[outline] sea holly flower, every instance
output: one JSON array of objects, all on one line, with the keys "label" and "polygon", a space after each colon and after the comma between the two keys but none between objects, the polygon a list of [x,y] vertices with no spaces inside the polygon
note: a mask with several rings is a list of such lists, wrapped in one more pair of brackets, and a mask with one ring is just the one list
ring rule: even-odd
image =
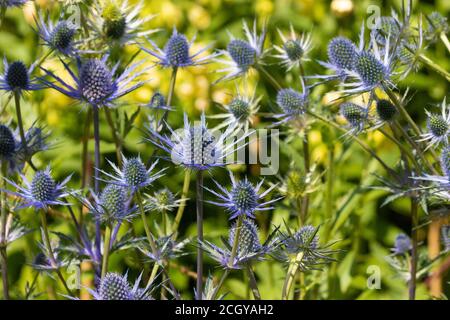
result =
[{"label": "sea holly flower", "polygon": [[203,113],[199,124],[190,124],[187,115],[184,113],[184,128],[176,131],[167,126],[173,137],[161,134],[152,127],[147,127],[149,134],[147,140],[158,147],[170,154],[172,162],[183,166],[187,168],[199,170],[207,170],[214,167],[223,166],[227,165],[227,158],[238,150],[246,145],[245,139],[248,135],[248,133],[234,139],[235,135],[235,127],[230,127],[220,135],[207,128],[205,116]]},{"label": "sea holly flower", "polygon": [[142,272],[136,280],[132,286],[128,281],[128,274],[122,275],[115,273],[110,272],[105,275],[100,281],[97,290],[93,290],[88,288],[88,290],[92,295],[95,300],[152,300],[151,294],[154,289],[154,284],[152,283],[148,284],[145,288],[139,288],[142,276]]},{"label": "sea holly flower", "polygon": [[427,149],[437,144],[441,144],[448,145],[448,136],[450,129],[450,112],[446,103],[445,97],[441,105],[441,114],[430,113],[429,111],[426,111],[427,119],[427,124],[428,132],[421,135],[421,139],[418,141],[428,141]]},{"label": "sea holly flower", "polygon": [[162,266],[168,261],[173,260],[187,254],[182,251],[188,243],[189,239],[179,242],[175,241],[171,235],[160,237],[155,240],[156,248],[156,252],[154,252],[149,248],[139,247],[140,251],[152,262],[156,263]]},{"label": "sea holly flower", "polygon": [[224,248],[220,247],[208,241],[200,241],[199,246],[214,260],[220,264],[225,269],[242,269],[251,263],[263,260],[266,256],[275,250],[278,242],[274,237],[275,231],[271,233],[266,241],[262,244],[259,239],[257,226],[255,224],[251,219],[244,219],[239,234],[237,246],[237,251],[233,261],[230,264],[230,260],[232,255],[232,249],[234,245],[237,223],[236,221],[230,229],[228,238],[228,242],[224,241]]},{"label": "sea holly flower", "polygon": [[407,235],[403,234],[398,234],[395,240],[394,247],[390,250],[392,251],[394,255],[402,255],[406,254],[412,249],[412,245],[411,240]]},{"label": "sea holly flower", "polygon": [[71,194],[66,189],[66,185],[72,176],[68,176],[63,182],[57,183],[53,178],[52,179],[50,165],[44,170],[36,172],[31,182],[29,182],[25,176],[21,175],[23,186],[21,186],[5,178],[8,183],[16,189],[16,191],[4,190],[3,191],[21,198],[23,202],[18,208],[33,207],[37,209],[46,209],[51,206],[56,205],[69,205],[71,204],[59,199],[63,199]]},{"label": "sea holly flower", "polygon": [[107,184],[99,195],[91,192],[91,196],[92,200],[88,199],[87,197],[77,196],[78,200],[86,206],[93,215],[96,220],[111,226],[116,223],[120,223],[124,220],[129,221],[134,216],[135,208],[130,206],[130,198],[127,193],[125,188],[123,186],[114,184]]},{"label": "sea holly flower", "polygon": [[172,211],[179,206],[182,199],[176,199],[176,197],[168,188],[164,188],[157,191],[152,195],[146,195],[146,209],[150,211],[155,211],[161,213],[168,212]]},{"label": "sea holly flower", "polygon": [[401,36],[401,27],[399,21],[395,17],[389,16],[381,16],[377,21],[375,27],[371,31],[371,35],[379,45],[386,45],[386,38],[389,34],[392,39],[396,39]]},{"label": "sea holly flower", "polygon": [[450,28],[448,23],[448,19],[440,14],[439,12],[435,11],[428,15],[426,17],[428,24],[428,26],[425,33],[428,40],[433,41],[439,38],[442,33],[445,34],[449,32]]},{"label": "sea holly flower", "polygon": [[263,58],[267,52],[264,48],[264,44],[266,36],[266,30],[265,25],[260,36],[258,36],[256,26],[256,19],[253,25],[253,29],[251,32],[246,22],[244,22],[243,27],[246,38],[247,40],[235,39],[233,35],[230,35],[231,40],[228,44],[226,50],[220,50],[219,54],[225,58],[216,59],[216,61],[225,65],[226,67],[217,71],[226,73],[226,75],[222,76],[218,81],[231,79],[247,73],[251,67],[254,67],[258,64],[263,64]]},{"label": "sea holly flower", "polygon": [[15,61],[11,63],[7,62],[5,57],[3,62],[4,68],[3,74],[0,74],[0,90],[2,90],[11,93],[11,94],[17,92],[21,94],[28,91],[33,91],[42,89],[41,85],[37,84],[37,79],[32,77],[32,74],[35,68],[34,63],[29,69],[22,61]]},{"label": "sea holly flower", "polygon": [[[289,228],[287,234],[282,234],[279,240],[280,244],[273,256],[277,259],[286,263],[290,263],[294,261],[298,264],[298,268],[303,271],[314,270],[320,270],[322,265],[335,260],[330,256],[337,251],[328,248],[334,243],[326,244],[325,246],[321,246],[318,234],[318,228],[311,225],[307,225],[300,228],[297,232],[293,233]],[[300,254],[302,259],[298,260],[299,254]]]},{"label": "sea holly flower", "polygon": [[210,48],[210,46],[205,47],[193,54],[190,53],[192,44],[195,40],[195,37],[189,42],[186,36],[178,32],[176,28],[174,28],[171,36],[162,50],[155,44],[152,41],[148,40],[151,46],[150,50],[144,47],[140,48],[156,59],[155,63],[164,67],[169,67],[174,68],[200,65],[210,62],[208,61],[216,55],[216,54],[200,56]]},{"label": "sea holly flower", "polygon": [[111,70],[106,63],[109,55],[105,55],[102,59],[88,59],[83,61],[77,56],[77,62],[78,76],[74,73],[67,63],[61,60],[65,68],[70,75],[75,84],[74,86],[68,83],[49,70],[42,68],[43,71],[51,78],[55,80],[55,82],[44,79],[40,79],[47,87],[52,88],[71,98],[92,106],[104,106],[111,107],[117,99],[122,97],[142,86],[144,82],[138,82],[130,86],[131,82],[144,73],[146,69],[136,72],[136,70],[143,62],[136,63],[126,68],[120,75],[116,76],[118,65],[117,63]]},{"label": "sea holly flower", "polygon": [[304,115],[307,109],[309,102],[309,90],[305,85],[302,78],[300,78],[302,84],[303,92],[301,93],[291,88],[287,88],[279,90],[277,94],[276,101],[282,112],[274,115],[279,121],[273,125],[278,125],[284,123],[297,119]]},{"label": "sea holly flower", "polygon": [[378,117],[381,122],[389,122],[393,121],[398,113],[396,108],[392,103],[391,101],[384,99],[380,99],[376,100],[376,113]]},{"label": "sea holly flower", "polygon": [[75,46],[80,43],[74,40],[77,29],[72,23],[66,20],[62,19],[62,15],[56,23],[53,23],[49,16],[46,23],[42,13],[39,13],[38,16],[35,20],[37,27],[37,31],[40,37],[44,44],[49,47],[53,51],[58,52],[62,54],[67,56],[71,56],[75,55],[78,51]]},{"label": "sea holly flower", "polygon": [[437,175],[432,175],[426,174],[420,177],[416,177],[415,179],[425,181],[431,183],[431,186],[427,186],[422,189],[426,190],[430,190],[434,193],[432,194],[446,199],[450,199],[450,194],[448,191],[450,187],[450,146],[445,146],[441,151],[440,159],[441,165],[441,169],[444,174],[443,176]]},{"label": "sea holly flower", "polygon": [[172,107],[167,105],[164,95],[159,92],[155,92],[152,96],[149,103],[142,106],[152,109],[157,110],[172,110]]},{"label": "sea holly flower", "polygon": [[274,47],[278,52],[278,54],[273,56],[281,60],[281,65],[287,68],[288,71],[295,67],[299,67],[302,61],[309,61],[308,54],[311,49],[311,34],[302,34],[299,38],[296,34],[291,23],[290,28],[290,33],[288,37],[284,36],[282,32],[279,30],[277,30],[284,45],[280,46],[275,45]]},{"label": "sea holly flower", "polygon": [[259,104],[263,96],[256,97],[256,87],[252,95],[246,95],[241,93],[237,87],[236,93],[228,104],[221,106],[225,109],[226,113],[209,116],[209,118],[214,119],[222,119],[222,123],[215,128],[217,130],[230,126],[242,129],[246,132],[248,131],[249,127],[253,122],[253,119],[259,109]]},{"label": "sea holly flower", "polygon": [[115,164],[108,160],[109,163],[115,172],[115,175],[109,173],[105,171],[98,169],[101,173],[111,179],[109,180],[105,180],[106,182],[127,188],[134,192],[142,188],[144,188],[152,184],[152,183],[163,175],[162,173],[165,169],[159,171],[155,173],[151,173],[159,162],[155,161],[148,170],[142,161],[139,156],[134,158],[127,159],[124,155],[122,155],[123,163],[123,168],[119,169]]},{"label": "sea holly flower", "polygon": [[349,125],[350,129],[347,134],[357,135],[364,130],[365,126],[368,116],[368,110],[365,108],[354,103],[348,102],[341,104],[340,111],[342,116],[346,119]]},{"label": "sea holly flower", "polygon": [[103,39],[105,43],[117,43],[121,45],[125,45],[136,41],[136,39],[149,35],[158,31],[159,30],[147,29],[144,30],[143,25],[155,17],[152,15],[148,15],[144,18],[139,18],[139,14],[142,13],[144,6],[142,0],[136,4],[130,5],[127,0],[113,1],[112,0],[102,1],[96,0],[91,10],[92,18],[88,20],[89,25],[95,33],[95,38],[99,38]]},{"label": "sea holly flower", "polygon": [[267,201],[262,200],[277,186],[273,185],[263,192],[261,192],[261,187],[265,180],[261,180],[255,187],[251,182],[248,181],[247,176],[244,180],[236,181],[231,172],[229,172],[232,185],[231,190],[228,190],[216,181],[213,180],[219,191],[215,191],[209,188],[203,187],[207,190],[217,197],[218,197],[219,201],[207,201],[210,203],[227,209],[231,213],[230,220],[242,215],[244,215],[250,218],[255,218],[254,214],[259,211],[266,211],[274,208],[270,205],[282,198],[277,198]]}]

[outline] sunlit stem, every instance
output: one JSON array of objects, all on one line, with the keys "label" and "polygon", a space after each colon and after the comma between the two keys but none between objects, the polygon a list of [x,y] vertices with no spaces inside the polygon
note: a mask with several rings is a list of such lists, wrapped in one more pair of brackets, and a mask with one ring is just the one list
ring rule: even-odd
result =
[{"label": "sunlit stem", "polygon": [[111,229],[108,225],[105,230],[105,235],[103,251],[103,256],[102,267],[101,276],[102,278],[105,277],[106,273],[108,272],[109,256],[110,249],[111,233]]},{"label": "sunlit stem", "polygon": [[[173,67],[170,81],[168,94],[166,103],[168,107],[170,107],[172,103],[174,92],[176,81],[176,80],[178,69],[177,67]],[[168,116],[169,110],[165,110],[163,115],[161,119],[160,125],[164,126]],[[158,126],[158,130],[159,128],[161,126]]]},{"label": "sunlit stem", "polygon": [[294,259],[291,262],[289,266],[287,275],[283,286],[282,295],[282,299],[287,301],[296,275],[300,265],[302,262],[304,256],[304,252],[303,251],[299,253],[298,253]]},{"label": "sunlit stem", "polygon": [[249,285],[253,294],[255,300],[261,300],[261,296],[258,288],[256,279],[253,271],[251,265],[247,264],[246,269],[249,279]]},{"label": "sunlit stem", "polygon": [[450,82],[450,73],[449,73],[440,66],[433,61],[429,58],[423,54],[419,54],[418,57],[418,59],[428,67],[433,70],[437,73],[441,75],[443,77],[449,82]]},{"label": "sunlit stem", "polygon": [[235,228],[234,238],[233,240],[233,244],[230,257],[228,263],[228,267],[232,268],[234,264],[234,260],[236,257],[238,252],[239,240],[243,222],[244,217],[243,215],[239,215]]},{"label": "sunlit stem", "polygon": [[43,239],[42,239],[47,250],[49,255],[50,261],[52,265],[55,269],[55,271],[58,277],[62,283],[66,290],[69,295],[72,295],[71,291],[68,286],[65,280],[60,271],[59,266],[55,258],[53,250],[51,245],[50,240],[47,221],[46,217],[46,213],[45,209],[40,211],[41,215],[41,223],[43,232],[42,233]]},{"label": "sunlit stem", "polygon": [[172,229],[172,233],[174,238],[176,239],[178,230],[184,211],[185,208],[190,185],[190,179],[191,171],[188,169],[185,170],[183,186],[180,204],[178,208],[177,213],[175,217]]},{"label": "sunlit stem", "polygon": [[120,169],[122,166],[122,155],[121,157],[122,149],[122,140],[118,131],[115,125],[112,117],[109,108],[106,107],[104,108],[107,121],[108,124],[111,130],[111,132],[115,145],[117,162]]},{"label": "sunlit stem", "polygon": [[[3,289],[3,300],[9,300],[8,270],[7,251],[7,214],[8,216],[6,205],[6,193],[0,191],[1,210],[0,225],[0,249],[1,269]],[[1,169],[2,177],[0,177],[2,186],[4,189],[4,180],[3,178],[6,174],[6,164],[3,160],[1,164]]]},{"label": "sunlit stem", "polygon": [[216,299],[218,294],[220,290],[223,285],[224,282],[228,276],[230,272],[230,270],[226,268],[216,287],[212,295],[211,299],[214,300]]},{"label": "sunlit stem", "polygon": [[445,32],[441,32],[440,34],[440,38],[442,42],[443,42],[447,49],[450,54],[450,42]]}]

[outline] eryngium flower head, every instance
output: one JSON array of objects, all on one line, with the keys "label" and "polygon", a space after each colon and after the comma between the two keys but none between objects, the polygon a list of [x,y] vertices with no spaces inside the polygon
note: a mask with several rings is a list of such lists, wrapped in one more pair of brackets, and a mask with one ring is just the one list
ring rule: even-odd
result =
[{"label": "eryngium flower head", "polygon": [[46,23],[42,14],[40,13],[38,18],[35,19],[38,31],[39,36],[42,40],[46,46],[47,46],[52,50],[62,53],[64,55],[74,55],[77,51],[75,47],[76,43],[74,39],[76,32],[76,28],[73,24],[68,21],[60,19],[55,25],[49,17]]},{"label": "eryngium flower head", "polygon": [[174,240],[172,235],[159,237],[155,242],[156,246],[156,253],[148,246],[146,248],[142,247],[139,248],[144,255],[149,258],[151,262],[154,262],[162,266],[169,261],[180,257],[186,255],[183,251],[184,247],[189,243],[189,239],[185,239],[184,241],[178,242]]},{"label": "eryngium flower head", "polygon": [[410,239],[407,235],[403,234],[398,234],[395,240],[394,247],[390,250],[396,255],[403,255],[409,252],[412,248],[412,244]]},{"label": "eryngium flower head", "polygon": [[88,21],[89,25],[95,33],[95,37],[103,40],[103,44],[109,45],[114,44],[118,44],[123,45],[133,43],[139,38],[140,38],[151,34],[159,30],[147,29],[144,30],[143,25],[152,19],[155,15],[148,15],[144,18],[139,18],[139,14],[141,14],[143,10],[143,1],[129,5],[127,0],[120,1],[120,5],[115,1],[101,1],[97,0],[91,7],[90,5],[92,16]]},{"label": "eryngium flower head", "polygon": [[117,63],[111,70],[106,64],[108,56],[106,55],[101,59],[89,59],[85,61],[81,61],[81,59],[77,58],[78,77],[65,62],[61,60],[67,72],[68,71],[75,83],[75,87],[69,84],[49,70],[42,68],[46,74],[55,80],[55,82],[44,79],[41,79],[47,86],[56,90],[67,96],[85,103],[92,106],[112,106],[117,99],[135,90],[143,85],[143,82],[138,82],[133,85],[129,84],[146,71],[146,69],[136,72],[135,69],[143,63],[141,62],[136,63],[126,68],[120,76],[115,76],[118,65]]},{"label": "eryngium flower head", "polygon": [[286,67],[288,71],[295,67],[298,67],[302,61],[306,61],[309,60],[307,56],[311,48],[311,38],[310,34],[304,34],[300,36],[302,37],[297,36],[291,23],[290,28],[290,34],[288,38],[284,36],[282,32],[279,29],[278,32],[283,42],[283,46],[275,46],[275,49],[280,53],[274,57],[281,59],[281,64]]},{"label": "eryngium flower head", "polygon": [[365,87],[372,88],[378,85],[383,81],[389,78],[389,69],[384,65],[382,61],[378,60],[376,56],[369,52],[363,51],[356,55],[353,67],[354,67],[354,71],[358,74],[362,82]]},{"label": "eryngium flower head", "polygon": [[108,160],[109,163],[114,170],[115,171],[115,175],[109,173],[102,170],[98,170],[102,173],[107,176],[111,180],[104,180],[109,183],[121,186],[132,190],[133,192],[139,189],[144,188],[148,186],[163,175],[162,173],[164,169],[157,172],[152,174],[152,172],[158,163],[158,161],[155,161],[148,170],[142,161],[139,156],[134,158],[127,159],[126,157],[122,155],[123,163],[123,169],[118,168],[115,164]]},{"label": "eryngium flower head", "polygon": [[17,7],[19,7],[25,4],[29,0],[0,0],[0,8]]},{"label": "eryngium flower head", "polygon": [[437,114],[426,111],[427,119],[427,124],[428,132],[422,134],[420,141],[428,141],[427,149],[437,144],[444,143],[446,146],[448,143],[448,136],[450,129],[450,112],[446,103],[445,97],[441,105],[441,113]]},{"label": "eryngium flower head", "polygon": [[282,89],[278,91],[276,99],[278,105],[282,110],[281,114],[276,114],[275,117],[281,119],[277,124],[286,122],[297,118],[305,113],[308,105],[308,91],[306,88],[303,93],[302,93],[290,88]]},{"label": "eryngium flower head", "polygon": [[173,67],[171,68],[185,67],[206,64],[214,55],[206,55],[202,57],[199,56],[211,47],[209,46],[205,47],[193,54],[190,54],[190,50],[195,38],[190,41],[189,42],[185,35],[181,34],[174,28],[171,36],[162,50],[155,44],[149,40],[149,42],[152,47],[151,49],[141,47],[144,51],[156,58],[156,63],[164,67]]},{"label": "eryngium flower head", "polygon": [[223,119],[222,123],[215,128],[217,130],[226,127],[231,126],[235,126],[240,129],[245,129],[243,130],[248,131],[249,127],[253,122],[253,118],[259,110],[259,103],[263,97],[256,97],[256,87],[252,95],[246,95],[241,93],[237,87],[236,89],[237,93],[233,97],[229,103],[222,107],[228,112],[211,116],[209,118],[219,119]]},{"label": "eryngium flower head", "polygon": [[174,208],[178,207],[182,199],[177,200],[174,194],[167,188],[163,188],[155,192],[153,196],[147,195],[146,207],[151,211],[155,211],[160,213],[169,212],[174,210]]},{"label": "eryngium flower head", "polygon": [[232,173],[230,171],[230,177],[232,184],[231,190],[227,190],[220,184],[217,181],[213,180],[219,190],[217,192],[206,187],[204,188],[219,198],[220,202],[208,201],[210,203],[226,208],[231,214],[230,219],[233,219],[239,216],[244,215],[251,218],[255,218],[254,213],[260,211],[265,211],[273,209],[273,207],[269,205],[279,200],[281,198],[276,198],[265,202],[263,201],[264,197],[270,193],[276,185],[272,186],[265,191],[261,193],[260,190],[264,180],[257,184],[255,188],[247,179],[247,176],[244,180],[236,181]]},{"label": "eryngium flower head", "polygon": [[340,109],[341,115],[347,120],[349,124],[352,129],[351,132],[358,133],[364,129],[365,124],[368,114],[367,110],[363,107],[353,103],[348,102],[341,104]]},{"label": "eryngium flower head", "polygon": [[99,285],[97,290],[93,290],[88,288],[88,290],[93,296],[95,300],[151,300],[151,294],[153,283],[151,283],[145,288],[139,288],[139,284],[142,278],[142,274],[138,277],[133,286],[127,281],[128,275],[126,274],[122,276],[122,275],[115,273],[107,273],[100,281]]},{"label": "eryngium flower head", "polygon": [[[242,221],[242,225],[238,236],[237,251],[237,255],[244,255],[253,252],[255,252],[261,249],[261,244],[258,235],[258,231],[257,227],[253,221],[254,220],[246,219]],[[229,236],[228,238],[230,247],[233,247],[238,225],[237,220],[230,229]]]},{"label": "eryngium flower head", "polygon": [[280,241],[280,245],[274,255],[275,258],[284,262],[291,263],[294,261],[298,264],[299,269],[303,271],[312,270],[320,270],[320,266],[334,260],[330,255],[336,252],[335,250],[328,249],[333,243],[328,244],[324,246],[320,246],[318,234],[317,236],[318,229],[310,225],[302,226],[297,232],[293,233],[290,229],[287,234],[282,234]]},{"label": "eryngium flower head", "polygon": [[234,127],[230,127],[219,135],[214,135],[212,131],[207,128],[206,123],[205,115],[202,114],[200,123],[193,125],[190,124],[186,114],[184,116],[184,128],[179,130],[175,131],[169,127],[173,137],[162,135],[152,127],[148,127],[149,133],[148,141],[162,149],[171,155],[171,159],[173,163],[181,165],[185,167],[200,170],[206,170],[214,167],[226,165],[227,156],[234,153],[236,150],[245,146],[243,142],[248,135],[247,133],[237,139],[227,140],[232,142],[224,148],[224,140],[235,137],[235,132]]},{"label": "eryngium flower head", "polygon": [[438,39],[441,34],[445,34],[449,32],[450,30],[447,17],[442,16],[439,12],[435,11],[430,14],[431,15],[426,16],[426,18],[428,22],[428,27],[425,33],[426,34],[426,38],[432,41],[433,40]]},{"label": "eryngium flower head", "polygon": [[161,110],[170,110],[172,109],[171,106],[167,106],[165,97],[164,96],[164,95],[159,92],[155,92],[152,96],[149,103],[144,105],[144,106],[152,109]]},{"label": "eryngium flower head", "polygon": [[384,99],[380,99],[376,101],[376,111],[378,116],[380,120],[388,122],[393,120],[394,118],[397,114],[397,110],[393,104],[388,100]]},{"label": "eryngium flower head", "polygon": [[231,79],[246,73],[251,67],[253,67],[259,63],[262,63],[262,59],[266,52],[263,47],[266,35],[266,29],[264,28],[260,36],[257,35],[256,24],[255,20],[252,32],[244,21],[243,27],[247,40],[235,39],[232,35],[230,41],[227,46],[226,50],[219,51],[219,54],[227,58],[223,59],[217,59],[217,62],[225,64],[225,68],[218,70],[218,72],[225,72],[226,74],[217,81]]},{"label": "eryngium flower head", "polygon": [[52,177],[50,167],[47,167],[45,170],[36,172],[30,184],[24,175],[21,176],[24,186],[20,186],[14,182],[5,178],[6,181],[16,189],[16,191],[2,190],[19,197],[24,201],[18,208],[33,207],[37,209],[46,209],[50,206],[55,205],[69,205],[68,203],[58,199],[63,199],[70,194],[66,190],[65,186],[72,176],[67,177],[62,183],[56,183]]},{"label": "eryngium flower head", "polygon": [[441,156],[440,158],[441,162],[441,166],[442,170],[450,181],[450,147],[448,146],[444,148],[443,148],[441,152]]},{"label": "eryngium flower head", "polygon": [[35,66],[33,64],[29,69],[22,61],[16,61],[9,64],[5,58],[3,62],[4,66],[4,73],[0,75],[0,90],[3,90],[7,92],[18,92],[38,90],[42,88],[40,85],[36,84],[36,80],[30,76],[34,70]]},{"label": "eryngium flower head", "polygon": [[8,127],[4,125],[0,125],[0,157],[2,161],[6,159],[6,160],[10,159],[14,156],[16,149],[16,142],[14,136],[12,132]]},{"label": "eryngium flower head", "polygon": [[344,37],[335,37],[329,42],[327,50],[329,60],[329,64],[334,67],[335,70],[343,70],[345,69],[352,70],[354,65],[355,59],[357,55],[357,49],[354,43],[348,39]]},{"label": "eryngium flower head", "polygon": [[237,230],[237,221],[230,229],[228,241],[226,239],[222,239],[224,243],[224,249],[208,241],[199,241],[199,245],[211,258],[219,263],[224,269],[241,269],[246,267],[250,263],[260,261],[264,259],[266,255],[272,253],[278,244],[278,241],[274,239],[274,237],[276,230],[270,234],[265,242],[261,244],[259,239],[256,225],[252,220],[244,219],[242,223],[238,238],[236,254],[232,262],[231,259],[233,248],[234,240]]},{"label": "eryngium flower head", "polygon": [[126,205],[127,197],[124,187],[113,184],[108,184],[103,190],[100,196],[100,205],[103,210],[102,215],[100,219],[107,223],[112,223],[119,220],[126,215],[127,208]]}]

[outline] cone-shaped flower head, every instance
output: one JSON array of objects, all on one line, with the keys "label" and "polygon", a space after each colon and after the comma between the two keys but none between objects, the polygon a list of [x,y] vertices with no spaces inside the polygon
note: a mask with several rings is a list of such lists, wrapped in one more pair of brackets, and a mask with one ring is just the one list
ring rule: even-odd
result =
[{"label": "cone-shaped flower head", "polygon": [[25,4],[29,0],[0,0],[0,8],[17,7],[19,7]]},{"label": "cone-shaped flower head", "polygon": [[57,195],[56,192],[56,184],[54,180],[48,172],[42,171],[38,171],[32,180],[31,187],[31,193],[36,200],[42,202],[47,202],[54,201]]},{"label": "cone-shaped flower head", "polygon": [[[237,251],[238,255],[243,255],[260,250],[261,246],[260,240],[259,240],[257,227],[253,221],[249,219],[244,219],[239,234]],[[235,222],[231,228],[229,232],[229,243],[230,247],[233,247],[237,228],[237,222]]]},{"label": "cone-shaped flower head", "polygon": [[447,134],[449,130],[449,125],[446,120],[441,115],[437,114],[429,114],[428,118],[427,119],[427,126],[429,130],[433,135],[437,137],[441,137]]},{"label": "cone-shaped flower head", "polygon": [[85,63],[84,63],[81,69],[80,76],[81,84],[80,88],[83,96],[90,104],[95,105],[103,104],[106,99],[112,94],[115,89],[111,72],[106,65],[103,60],[94,59],[90,59]]},{"label": "cone-shaped flower head", "polygon": [[302,250],[313,250],[318,248],[319,238],[317,234],[317,229],[311,225],[307,225],[300,228],[297,232],[292,235],[292,237],[288,237],[285,241],[286,249],[289,253],[295,254]]},{"label": "cone-shaped flower head", "polygon": [[247,71],[249,67],[254,66],[256,59],[256,51],[250,44],[245,41],[239,39],[231,40],[227,46],[227,50],[230,56],[234,61],[238,67],[244,71]]},{"label": "cone-shaped flower head", "polygon": [[398,234],[395,240],[394,247],[392,248],[392,252],[397,255],[402,255],[408,253],[412,248],[412,244],[410,239],[407,235],[403,234]]},{"label": "cone-shaped flower head", "polygon": [[356,56],[354,64],[354,70],[359,76],[362,81],[367,87],[371,87],[375,86],[379,84],[384,80],[389,79],[389,71],[383,63],[375,57],[371,52],[363,51]]},{"label": "cone-shaped flower head", "polygon": [[344,37],[335,37],[329,42],[327,51],[330,64],[334,65],[338,69],[345,69],[352,70],[354,64],[355,58],[357,55],[357,51],[356,47],[354,43],[348,39]]},{"label": "cone-shaped flower head", "polygon": [[131,288],[126,278],[118,274],[114,273],[107,273],[105,277],[101,279],[99,289],[99,295],[102,300],[132,300]]},{"label": "cone-shaped flower head", "polygon": [[441,113],[439,114],[426,111],[427,119],[427,126],[428,132],[422,133],[420,141],[428,141],[427,149],[431,147],[436,144],[442,143],[447,146],[448,142],[448,135],[450,131],[450,112],[448,107],[446,103],[446,99],[444,99],[441,105]]},{"label": "cone-shaped flower head", "polygon": [[36,83],[36,79],[31,77],[31,75],[34,70],[35,65],[33,64],[29,69],[22,61],[16,61],[9,64],[6,59],[3,60],[4,68],[4,73],[0,75],[0,89],[11,93],[16,92],[21,93],[24,91],[40,90],[43,87],[37,84]]},{"label": "cone-shaped flower head", "polygon": [[306,110],[307,103],[307,98],[305,95],[298,92],[292,89],[288,88],[289,89],[283,89],[278,91],[276,100],[278,104],[286,114],[298,114],[296,115],[303,114]]},{"label": "cone-shaped flower head", "polygon": [[104,189],[100,196],[100,203],[103,209],[103,215],[101,218],[104,222],[109,223],[119,220],[126,215],[126,202],[127,198],[126,196],[125,189],[121,186],[109,184]]},{"label": "cone-shaped flower head", "polygon": [[5,159],[10,159],[14,154],[16,150],[16,142],[14,136],[12,132],[8,127],[4,125],[0,125],[0,157],[2,160]]}]

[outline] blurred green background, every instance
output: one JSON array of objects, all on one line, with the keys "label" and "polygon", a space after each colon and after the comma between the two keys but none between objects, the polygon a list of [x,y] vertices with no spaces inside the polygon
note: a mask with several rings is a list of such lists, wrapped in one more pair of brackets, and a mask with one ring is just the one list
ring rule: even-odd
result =
[{"label": "blurred green background", "polygon": [[[307,277],[310,288],[306,298],[319,299],[403,299],[407,297],[406,283],[396,275],[386,261],[396,235],[401,232],[410,234],[409,201],[402,198],[381,208],[387,193],[367,188],[377,182],[372,171],[382,172],[377,162],[369,157],[357,146],[339,141],[340,134],[314,122],[309,133],[312,159],[323,174],[317,191],[312,194],[309,223],[322,226],[320,233],[323,238],[324,229],[330,231],[329,240],[340,240],[336,247],[344,251],[336,257],[340,260],[330,265],[324,272],[313,272]],[[356,41],[362,21],[367,18],[367,6],[380,5],[383,15],[389,15],[391,7],[399,11],[401,1],[301,0],[266,0],[244,1],[208,0],[186,1],[145,1],[143,16],[153,14],[158,15],[146,25],[150,28],[163,29],[150,37],[157,43],[163,46],[174,25],[189,38],[196,35],[195,49],[213,42],[215,48],[224,48],[229,40],[228,32],[242,38],[242,20],[250,23],[257,17],[259,28],[266,19],[268,27],[267,47],[281,42],[276,29],[287,32],[291,23],[298,32],[311,32],[314,46],[310,55],[312,60],[304,65],[306,74],[316,74],[325,72],[314,60],[327,60],[326,47],[329,40],[336,35],[344,35]],[[86,110],[52,89],[26,94],[23,109],[27,128],[36,120],[48,126],[54,148],[38,155],[35,162],[40,168],[51,162],[55,178],[60,179],[74,172],[71,187],[80,188],[82,141]],[[176,111],[170,113],[169,121],[173,127],[181,126],[183,110],[193,119],[197,119],[202,111],[212,114],[221,112],[215,102],[225,103],[235,87],[232,82],[211,85],[218,75],[214,72],[220,66],[213,64],[202,67],[188,68],[180,71],[175,90]],[[34,5],[28,4],[24,8],[8,10],[4,23],[0,31],[0,55],[10,60],[20,59],[29,64],[39,59],[44,51],[33,29]],[[422,69],[398,85],[401,92],[410,87],[414,95],[409,111],[417,122],[424,126],[425,109],[441,101],[449,90],[449,84],[437,74]],[[12,244],[8,251],[10,262],[10,279],[13,295],[20,297],[27,282],[32,280],[34,273],[29,265],[38,251],[35,240],[40,238],[37,231]],[[150,81],[142,88],[124,98],[121,112],[133,113],[139,104],[147,103],[154,91],[168,92],[170,70],[154,68],[146,76]],[[255,267],[263,298],[279,300],[286,269],[278,263],[266,260]],[[178,260],[170,270],[175,284],[182,292],[184,297],[192,297],[194,281],[188,273],[195,269],[194,247],[188,246],[190,254]],[[229,224],[227,212],[205,203],[205,233],[207,238],[216,242],[222,234],[226,236]],[[281,145],[279,177],[284,177],[289,170],[299,170],[302,166],[300,139]],[[296,214],[287,199],[273,212],[259,214],[257,218],[263,239],[271,226],[280,224]],[[365,139],[388,163],[393,164],[398,160],[399,154],[397,148],[377,132],[370,132]],[[130,277],[139,274],[139,258],[129,251],[111,256],[111,269],[123,272],[129,269]],[[142,142],[140,130],[134,129],[125,141],[125,154],[140,154],[146,160],[152,152],[154,147]],[[245,276],[235,271],[224,284],[230,292],[227,298],[245,298],[249,296]],[[257,93],[263,96],[261,112],[273,111],[275,93],[268,83],[254,75],[251,79],[251,86],[258,86]],[[447,17],[450,11],[450,2],[445,0],[414,2],[414,22],[418,17],[417,12],[429,13],[436,10]],[[180,193],[183,179],[183,169],[171,167],[157,185]],[[110,130],[102,114],[101,132],[103,157],[115,161],[114,145]],[[331,85],[320,87],[313,91],[313,98],[324,109],[336,110],[335,105],[329,103],[335,89]],[[182,224],[182,236],[195,236],[195,202],[190,200]],[[445,69],[450,70],[450,61],[444,45],[437,43],[426,54]],[[367,289],[368,266],[380,267],[382,287],[378,290]],[[276,65],[268,65],[269,70],[298,89],[297,77]],[[53,218],[50,225],[53,230],[73,232],[73,227],[67,222],[64,213]],[[37,5],[57,17],[61,6],[57,1],[36,0]],[[31,210],[20,213],[21,222],[37,229],[39,220]],[[250,175],[252,181],[257,181],[259,169],[255,166],[235,166],[232,170]],[[326,207],[326,178],[332,165],[332,207]],[[420,230],[420,238],[425,256],[431,230],[426,227]],[[429,299],[429,291],[425,281],[419,281],[418,298]],[[61,63],[54,57],[44,61],[44,66],[61,72]],[[39,291],[46,292],[53,281],[47,276],[38,281]],[[226,170],[216,169],[212,173],[217,180],[227,183]],[[138,47],[130,45],[123,49],[124,61],[135,53]],[[142,128],[149,110],[142,110],[136,124],[137,128]],[[206,269],[218,277],[221,271],[210,259]],[[13,117],[14,107],[11,103],[2,117],[3,122]],[[257,127],[265,127],[269,122],[265,117],[256,118]],[[92,278],[92,271],[86,270],[83,274],[83,282]],[[449,295],[448,275],[443,280],[444,292]],[[143,227],[136,222],[136,231],[142,233]],[[1,97],[2,105],[8,100],[5,95]],[[277,177],[269,177],[270,182],[277,182]],[[141,52],[137,58],[149,58]],[[211,184],[208,174],[205,184]],[[93,141],[88,147],[92,154]],[[105,170],[109,166],[103,161]]]}]

